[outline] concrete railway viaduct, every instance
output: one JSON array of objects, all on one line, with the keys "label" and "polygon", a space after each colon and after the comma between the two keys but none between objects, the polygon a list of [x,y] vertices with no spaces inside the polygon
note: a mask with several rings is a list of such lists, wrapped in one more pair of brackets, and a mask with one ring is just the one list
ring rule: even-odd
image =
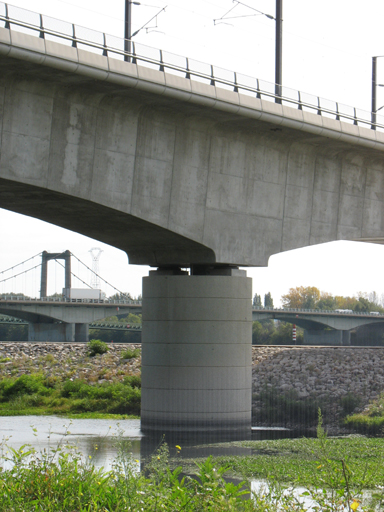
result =
[{"label": "concrete railway viaduct", "polygon": [[75,38],[75,31],[60,37],[37,18],[36,27],[17,25],[6,10],[0,30],[0,207],[35,217],[94,238],[126,251],[130,262],[155,267],[143,281],[142,424],[143,432],[218,430],[236,434],[251,430],[251,281],[238,266],[264,266],[271,254],[333,240],[356,240],[382,243],[384,236],[384,133],[364,125],[352,116],[331,115],[318,104],[317,110],[299,101],[274,103],[251,87],[206,76],[195,76],[191,65],[184,74],[161,59],[157,70],[149,60],[132,57],[133,62],[125,62],[120,50],[110,49],[106,39],[88,44]]}]

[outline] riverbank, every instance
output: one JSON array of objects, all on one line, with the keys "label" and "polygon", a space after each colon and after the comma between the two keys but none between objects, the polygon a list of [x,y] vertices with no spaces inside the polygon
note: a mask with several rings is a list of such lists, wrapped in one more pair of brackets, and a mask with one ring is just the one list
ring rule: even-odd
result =
[{"label": "riverbank", "polygon": [[[349,432],[339,423],[346,415],[362,411],[384,391],[384,347],[366,347],[252,346],[253,380],[253,424],[260,426],[282,426],[295,428],[311,426],[316,429],[318,408],[322,409],[325,425],[329,433],[336,434]],[[82,380],[91,385],[115,382],[123,382],[126,376],[140,376],[141,364],[141,344],[108,344],[108,353],[89,358],[86,344],[7,342],[1,342],[0,347],[0,379],[32,374],[38,372],[46,379],[57,378],[63,380]],[[122,357],[128,351],[135,355],[128,359]]]},{"label": "riverbank", "polygon": [[384,347],[313,347],[309,346],[287,347],[267,347],[253,347],[253,416],[255,425],[283,426],[288,427],[309,426],[316,427],[318,408],[322,410],[325,426],[332,435],[348,433],[348,429],[341,426],[342,419],[350,414],[366,410],[372,400],[376,400],[384,390]]},{"label": "riverbank", "polygon": [[0,348],[0,416],[27,415],[60,415],[72,417],[94,418],[121,417],[139,417],[141,400],[140,351],[136,345],[106,346],[100,342],[96,348],[106,348],[107,352],[102,354],[91,352],[91,344],[29,343],[1,343]]}]

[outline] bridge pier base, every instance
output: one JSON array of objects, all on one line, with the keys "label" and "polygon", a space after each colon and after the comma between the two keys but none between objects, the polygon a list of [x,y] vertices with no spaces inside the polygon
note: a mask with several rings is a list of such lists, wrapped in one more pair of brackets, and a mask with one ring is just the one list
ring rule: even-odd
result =
[{"label": "bridge pier base", "polygon": [[225,437],[242,437],[251,431],[251,329],[252,323],[251,300],[252,293],[251,281],[243,270],[227,269],[212,270],[204,275],[190,275],[186,272],[167,270],[150,271],[150,276],[143,279],[142,379],[141,429],[146,434],[172,433],[198,435],[199,433],[221,435]]},{"label": "bridge pier base", "polygon": [[350,330],[304,330],[304,345],[319,345],[342,346],[350,346]]},{"label": "bridge pier base", "polygon": [[75,324],[67,323],[29,323],[28,334],[28,341],[35,342],[44,342],[48,341],[53,342],[75,342]]},{"label": "bridge pier base", "polygon": [[48,341],[53,342],[89,342],[89,334],[88,323],[62,323],[29,323],[28,334],[28,341],[35,342],[44,342]]},{"label": "bridge pier base", "polygon": [[89,324],[87,323],[76,323],[75,326],[75,342],[88,342],[89,340]]}]

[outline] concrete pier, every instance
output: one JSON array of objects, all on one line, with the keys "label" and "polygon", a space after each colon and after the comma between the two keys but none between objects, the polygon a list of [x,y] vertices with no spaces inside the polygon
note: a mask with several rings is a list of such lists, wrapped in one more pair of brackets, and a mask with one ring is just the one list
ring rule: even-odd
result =
[{"label": "concrete pier", "polygon": [[325,330],[306,329],[304,332],[304,345],[320,345],[343,346],[351,346],[351,335],[350,330]]},{"label": "concrete pier", "polygon": [[28,341],[33,342],[47,342],[45,341],[59,342],[84,343],[89,341],[89,334],[88,323],[64,323],[66,322],[59,323],[55,322],[51,323],[36,323],[30,322],[28,332]]},{"label": "concrete pier", "polygon": [[251,327],[252,323],[251,300],[251,279],[247,278],[245,272],[237,269],[216,269],[205,275],[189,275],[185,272],[162,270],[150,272],[150,276],[143,279],[142,381],[141,430],[147,434],[164,432],[195,433],[199,432],[237,434],[242,435],[251,429]]}]

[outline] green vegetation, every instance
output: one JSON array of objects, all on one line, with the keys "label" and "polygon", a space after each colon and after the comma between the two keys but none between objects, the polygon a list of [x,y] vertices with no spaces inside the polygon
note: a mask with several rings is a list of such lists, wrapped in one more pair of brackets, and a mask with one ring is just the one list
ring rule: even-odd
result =
[{"label": "green vegetation", "polygon": [[358,432],[369,435],[383,435],[384,429],[384,393],[381,393],[379,397],[371,402],[362,413],[350,415],[345,418],[344,424],[355,431]]},{"label": "green vegetation", "polygon": [[63,381],[54,377],[44,377],[41,373],[27,375],[23,375],[17,378],[3,378],[0,382],[0,415],[26,415],[30,414],[45,415],[55,414],[76,417],[80,415],[88,417],[105,417],[109,415],[140,416],[141,393],[140,389],[141,385],[140,376],[126,376],[122,382],[116,382],[88,383],[81,379],[67,380]]},{"label": "green vegetation", "polygon": [[100,340],[92,339],[88,344],[88,356],[93,357],[99,354],[99,355],[107,353],[109,349],[106,343]]},{"label": "green vegetation", "polygon": [[140,354],[140,349],[137,348],[133,350],[129,349],[122,351],[121,355],[121,359],[130,359],[138,357]]},{"label": "green vegetation", "polygon": [[[257,345],[292,345],[293,341],[292,340],[293,335],[292,332],[292,324],[284,322],[275,322],[272,320],[260,321],[253,322],[252,329],[252,344]],[[303,343],[303,330],[297,326],[296,343],[299,345]]]},{"label": "green vegetation", "polygon": [[152,457],[146,466],[146,475],[135,473],[135,463],[121,450],[110,472],[95,469],[90,463],[84,463],[80,454],[73,449],[60,447],[56,450],[37,455],[34,450],[26,446],[17,451],[10,449],[10,460],[13,465],[11,470],[0,470],[0,509],[4,512],[98,512],[152,511],[163,510],[171,512],[182,511],[208,511],[208,512],[260,510],[254,507],[251,501],[244,501],[243,497],[248,491],[242,484],[236,485],[226,482],[223,478],[226,468],[214,467],[210,458],[198,465],[198,479],[181,476],[182,467],[170,469],[168,458],[168,447],[164,444]]},{"label": "green vegetation", "polygon": [[376,293],[367,294],[359,293],[357,297],[350,297],[334,296],[325,292],[321,292],[315,287],[307,287],[302,286],[294,288],[290,288],[289,292],[281,297],[283,308],[315,309],[326,310],[345,309],[349,309],[356,312],[367,312],[376,311],[384,314],[384,309],[380,304]]},{"label": "green vegetation", "polygon": [[[235,444],[254,449],[254,456],[208,458],[190,462],[180,459],[181,447],[177,445],[175,458],[170,459],[168,446],[164,443],[148,460],[142,461],[142,474],[137,471],[138,461],[133,461],[130,454],[130,445],[120,435],[117,440],[118,453],[110,472],[94,468],[91,458],[86,460],[76,449],[62,442],[57,449],[38,453],[27,445],[17,450],[1,445],[1,458],[7,462],[9,469],[0,468],[0,510],[7,512],[120,512],[136,511],[199,512],[246,512],[325,511],[334,512],[362,510],[372,512],[381,510],[384,505],[384,494],[381,485],[384,480],[383,454],[384,446],[383,440],[355,437],[343,439],[329,439],[323,429],[320,414],[317,439],[241,442]],[[263,484],[259,490],[251,494],[247,477],[263,478]],[[241,477],[237,483],[223,478],[229,472]],[[304,503],[303,498],[312,501]],[[362,492],[371,489],[370,493]]]},{"label": "green vegetation", "polygon": [[325,401],[318,401],[311,399],[300,399],[296,390],[292,389],[282,393],[272,386],[264,389],[258,394],[253,396],[253,399],[258,401],[258,410],[257,417],[259,422],[270,425],[301,425],[307,427],[316,426],[318,419],[318,407],[327,409]]}]

